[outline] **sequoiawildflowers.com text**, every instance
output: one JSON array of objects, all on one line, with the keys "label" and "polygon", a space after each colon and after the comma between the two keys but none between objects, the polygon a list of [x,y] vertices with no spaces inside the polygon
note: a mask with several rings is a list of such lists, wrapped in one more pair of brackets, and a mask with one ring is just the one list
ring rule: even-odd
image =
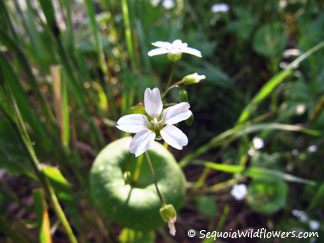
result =
[{"label": "sequoiawildflowers.com text", "polygon": [[319,235],[318,232],[313,231],[311,232],[288,231],[269,231],[264,228],[259,229],[237,230],[233,231],[231,230],[222,232],[214,231],[210,231],[202,230],[198,231],[198,232],[192,229],[188,231],[188,236],[191,238],[195,237],[202,238],[214,238],[215,241],[218,238],[308,238],[317,237],[318,239]]}]

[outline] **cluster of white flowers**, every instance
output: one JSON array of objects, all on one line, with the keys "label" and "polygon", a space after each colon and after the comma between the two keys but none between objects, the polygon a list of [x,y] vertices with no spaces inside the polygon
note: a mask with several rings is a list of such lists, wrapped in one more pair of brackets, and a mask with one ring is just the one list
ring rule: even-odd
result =
[{"label": "cluster of white flowers", "polygon": [[296,217],[302,222],[307,222],[308,218],[308,216],[305,212],[300,210],[294,209],[293,211],[292,209],[292,214]]},{"label": "cluster of white flowers", "polygon": [[257,149],[258,150],[259,150],[263,148],[264,147],[264,143],[263,139],[258,137],[254,137],[252,141],[253,146],[248,150],[248,154],[251,156],[254,156]]},{"label": "cluster of white flowers", "polygon": [[309,218],[307,214],[303,211],[295,209],[293,210],[292,211],[293,216],[297,217],[300,221],[304,223],[308,222],[310,229],[314,231],[318,230],[320,227],[320,222],[315,220],[309,220]]}]

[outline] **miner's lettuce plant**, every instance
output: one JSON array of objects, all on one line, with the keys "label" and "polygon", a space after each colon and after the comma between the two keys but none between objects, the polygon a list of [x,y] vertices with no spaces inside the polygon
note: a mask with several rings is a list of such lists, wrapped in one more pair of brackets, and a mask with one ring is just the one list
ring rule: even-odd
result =
[{"label": "miner's lettuce plant", "polygon": [[324,17],[322,3],[317,1],[278,1],[270,2],[228,1],[224,3],[192,1],[155,1],[109,0],[101,1],[13,0],[0,2],[0,242],[84,242],[179,242],[188,241],[187,230],[204,228],[220,231],[245,227],[269,227],[284,231],[298,230],[323,232],[323,212],[324,186],[321,158],[324,117],[323,78]]}]

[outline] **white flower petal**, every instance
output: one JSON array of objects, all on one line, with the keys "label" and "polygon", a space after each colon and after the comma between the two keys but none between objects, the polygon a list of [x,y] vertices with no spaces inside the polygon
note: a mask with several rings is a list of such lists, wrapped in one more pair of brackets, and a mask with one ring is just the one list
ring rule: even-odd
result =
[{"label": "white flower petal", "polygon": [[175,226],[176,218],[173,218],[168,221],[169,233],[173,236],[175,236],[176,232]]},{"label": "white flower petal", "polygon": [[152,45],[157,47],[169,49],[171,48],[171,44],[170,42],[160,41],[155,41],[157,42],[153,42]]},{"label": "white flower petal", "polygon": [[176,105],[172,106],[168,108],[163,111],[163,119],[165,124],[170,125],[175,124],[184,120],[188,119],[192,114],[193,113],[189,110],[190,106],[189,103],[185,102],[183,102]]},{"label": "white flower petal", "polygon": [[148,126],[149,124],[146,116],[141,114],[130,114],[122,117],[117,121],[117,123],[116,127],[121,130],[127,132],[132,133],[136,133],[142,130]]},{"label": "white flower petal", "polygon": [[148,56],[153,56],[158,55],[165,54],[169,52],[166,48],[157,48],[155,49],[154,49],[148,52]]},{"label": "white flower petal", "polygon": [[144,99],[144,104],[146,113],[153,117],[157,117],[161,114],[163,106],[162,100],[161,99],[160,92],[158,88],[155,88],[152,90],[148,88],[145,90]]},{"label": "white flower petal", "polygon": [[146,151],[150,148],[156,136],[154,132],[146,128],[142,130],[135,135],[130,144],[130,152],[134,154],[137,157]]},{"label": "white flower petal", "polygon": [[200,51],[196,49],[189,47],[187,47],[183,49],[182,52],[189,54],[194,55],[198,57],[202,57],[202,55]]},{"label": "white flower petal", "polygon": [[179,48],[180,49],[185,48],[189,45],[187,43],[183,43],[180,39],[178,39],[172,42],[172,48],[177,48],[175,49]]},{"label": "white flower petal", "polygon": [[163,128],[160,132],[161,135],[165,142],[169,144],[171,146],[179,150],[182,150],[183,146],[186,146],[188,143],[188,139],[186,135],[178,128],[173,125],[167,125],[167,126]]}]

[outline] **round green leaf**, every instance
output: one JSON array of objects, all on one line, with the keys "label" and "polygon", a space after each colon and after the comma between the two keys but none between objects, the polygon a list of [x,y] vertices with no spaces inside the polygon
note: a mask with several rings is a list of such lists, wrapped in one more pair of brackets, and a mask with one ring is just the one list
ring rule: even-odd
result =
[{"label": "round green leaf", "polygon": [[275,180],[269,179],[270,180],[264,179],[266,180],[252,180],[252,181],[248,188],[248,194],[246,198],[248,204],[254,211],[265,214],[271,214],[281,209],[285,205],[287,196],[288,188],[287,184],[282,180],[278,179],[279,180]]},{"label": "round green leaf", "polygon": [[[91,190],[92,196],[99,210],[113,221],[125,227],[137,230],[152,230],[164,224],[159,212],[161,205],[159,198],[157,194],[151,172],[147,162],[146,157],[142,157],[143,160],[141,164],[139,177],[135,185],[125,184],[124,178],[124,174],[127,162],[129,159],[129,170],[133,176],[136,164],[136,158],[129,152],[129,145],[131,141],[131,137],[127,137],[118,140],[108,145],[100,152],[95,161],[91,170],[90,179]],[[176,209],[180,208],[184,199],[185,191],[185,178],[182,171],[176,162],[172,154],[159,143],[155,142],[149,151],[148,150],[156,175],[159,188],[164,199],[167,204],[172,204]]]},{"label": "round green leaf", "polygon": [[284,29],[284,28],[283,24],[277,22],[271,24],[265,25],[259,28],[254,37],[253,42],[253,49],[258,53],[266,57],[274,57],[280,53],[285,47],[287,43],[287,35]]}]

